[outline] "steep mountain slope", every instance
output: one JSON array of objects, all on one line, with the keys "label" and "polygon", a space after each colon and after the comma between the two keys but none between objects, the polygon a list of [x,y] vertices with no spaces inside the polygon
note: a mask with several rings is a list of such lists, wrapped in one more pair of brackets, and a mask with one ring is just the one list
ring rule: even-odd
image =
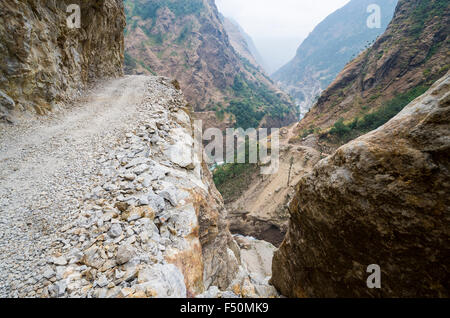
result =
[{"label": "steep mountain slope", "polygon": [[[291,219],[288,233],[281,247],[274,255],[272,281],[284,296],[302,297],[450,297],[449,279],[450,269],[448,265],[450,226],[450,156],[450,71],[421,97],[416,99],[385,125],[341,147],[331,156],[319,162],[310,173],[303,177],[296,187],[296,195],[290,206]],[[373,271],[366,272],[371,264],[379,265],[381,272],[381,288],[370,289],[366,282]]]},{"label": "steep mountain slope", "polygon": [[265,64],[252,39],[234,19],[225,17],[221,14],[221,19],[229,38],[231,44],[237,53],[242,57],[246,59],[256,67],[258,68],[260,67],[264,68]]},{"label": "steep mountain slope", "polygon": [[335,80],[323,93],[316,104],[299,124],[299,130],[302,135],[307,130],[326,129],[337,123],[331,135],[341,137],[346,134],[351,138],[371,130],[384,123],[409,102],[429,88],[434,81],[446,73],[450,65],[450,3],[445,0],[400,0],[396,9],[394,17],[386,31],[374,44],[345,67]]},{"label": "steep mountain slope", "polygon": [[125,1],[128,23],[126,31],[126,71],[130,73],[155,73],[177,79],[190,104],[198,111],[214,111],[218,122],[232,114],[236,125],[244,128],[257,125],[280,126],[295,121],[297,110],[288,96],[280,91],[268,78],[251,64],[240,58],[231,45],[226,32],[220,20],[219,13],[213,0],[128,0]]},{"label": "steep mountain slope", "polygon": [[[208,295],[231,297],[235,295],[275,297],[278,293],[268,283],[273,245],[248,239],[236,242],[229,231],[222,199],[215,187],[203,158],[203,148],[192,139],[194,127],[186,101],[176,82],[164,77],[146,76],[129,76],[104,80],[122,74],[124,10],[121,0],[80,1],[82,24],[80,29],[68,29],[65,21],[67,1],[11,1],[0,2],[0,31],[2,62],[0,76],[3,88],[11,97],[0,91],[0,102],[13,110],[29,105],[41,114],[55,103],[62,101],[47,117],[28,112],[16,117],[14,125],[0,124],[0,297],[191,297],[207,291]],[[244,246],[242,257],[239,246]],[[262,256],[264,264],[257,263]],[[74,92],[80,95],[73,99]]]},{"label": "steep mountain slope", "polygon": [[[335,78],[348,62],[384,32],[393,15],[397,0],[352,0],[346,5],[329,16],[317,26],[298,48],[297,53],[293,60],[279,70],[273,75],[274,79],[281,82],[286,89],[300,104],[303,112],[309,110],[318,96]],[[381,28],[369,28],[366,21],[370,15],[367,11],[368,5],[377,4],[381,10]]]},{"label": "steep mountain slope", "polygon": [[56,105],[76,95],[89,83],[99,78],[116,77],[123,74],[122,68],[124,45],[123,29],[125,25],[125,18],[122,0],[101,0],[92,5],[91,1],[79,1],[81,12],[81,28],[68,29],[66,21],[68,15],[65,9],[74,1],[30,1],[3,0],[0,5],[0,120],[19,113],[16,111],[29,110],[42,114],[50,110]]}]

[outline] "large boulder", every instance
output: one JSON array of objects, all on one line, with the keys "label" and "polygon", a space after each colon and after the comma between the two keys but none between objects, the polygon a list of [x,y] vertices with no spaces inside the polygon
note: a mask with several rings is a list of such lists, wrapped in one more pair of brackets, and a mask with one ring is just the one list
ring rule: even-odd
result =
[{"label": "large boulder", "polygon": [[[450,143],[450,72],[423,95],[415,100],[385,125],[343,146],[331,156],[319,162],[311,173],[302,178],[296,188],[297,195],[290,206],[291,219],[287,237],[274,257],[272,282],[284,296],[299,297],[449,297],[449,283],[450,191],[449,151]],[[372,263],[381,267],[381,288],[368,289],[367,280],[371,274],[366,271]]]}]

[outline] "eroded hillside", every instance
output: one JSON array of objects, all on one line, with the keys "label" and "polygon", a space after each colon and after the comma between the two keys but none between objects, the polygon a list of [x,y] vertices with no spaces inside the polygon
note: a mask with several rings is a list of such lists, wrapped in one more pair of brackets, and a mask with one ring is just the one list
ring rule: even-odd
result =
[{"label": "eroded hillside", "polygon": [[[264,68],[264,63],[263,59],[259,53],[252,39],[242,28],[235,20],[222,16],[221,17],[222,23],[228,35],[231,44],[237,53],[242,57],[250,62],[254,66],[258,68]],[[261,69],[262,73],[264,71]]]},{"label": "eroded hillside", "polygon": [[[425,92],[435,81],[446,73],[450,64],[450,4],[445,0],[416,0],[410,1],[400,0],[396,9],[393,20],[383,35],[369,48],[346,66],[331,85],[324,91],[316,104],[298,125],[299,136],[305,136],[314,132],[335,143],[341,144],[360,135],[378,127],[394,116],[405,106],[416,97]],[[328,134],[322,134],[334,125],[334,129]]]},{"label": "eroded hillside", "polygon": [[94,5],[88,0],[79,1],[82,16],[80,28],[68,28],[66,20],[68,16],[66,10],[71,1],[59,1],[31,0],[25,1],[5,0],[0,3],[0,75],[0,117],[11,121],[18,111],[31,111],[43,114],[51,109],[56,105],[79,95],[81,90],[85,88],[87,84],[101,78],[122,76],[124,44],[123,29],[125,25],[125,18],[122,0],[98,0]]},{"label": "eroded hillside", "polygon": [[[295,125],[280,130],[280,146],[279,167],[276,173],[271,175],[261,175],[258,165],[248,163],[245,167],[229,165],[216,170],[214,176],[217,186],[223,196],[228,212],[228,220],[230,224],[230,230],[234,233],[238,233],[255,237],[270,242],[276,246],[280,245],[287,231],[289,218],[288,205],[295,193],[294,188],[302,176],[310,171],[315,164],[324,156],[316,150],[307,146],[291,145],[288,141],[292,138]],[[229,175],[233,167],[236,171],[234,175]]]}]

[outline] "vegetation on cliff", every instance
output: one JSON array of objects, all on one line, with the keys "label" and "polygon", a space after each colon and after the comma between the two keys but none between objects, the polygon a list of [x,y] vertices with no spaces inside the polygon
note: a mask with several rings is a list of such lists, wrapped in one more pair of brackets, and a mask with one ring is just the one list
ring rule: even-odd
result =
[{"label": "vegetation on cliff", "polygon": [[157,13],[160,8],[166,7],[173,13],[178,17],[195,14],[201,11],[204,7],[203,0],[175,1],[177,0],[164,0],[142,1],[137,1],[137,5],[134,5],[135,1],[130,0],[126,0],[125,3],[126,7],[132,11],[127,13],[128,16],[139,16],[145,19],[153,19],[157,17]]},{"label": "vegetation on cliff", "polygon": [[245,129],[253,127],[258,127],[261,121],[266,115],[281,120],[292,112],[291,105],[284,102],[272,91],[265,84],[251,82],[238,75],[235,78],[232,88],[235,98],[230,101],[229,111],[234,115],[236,121],[235,126],[240,127]]},{"label": "vegetation on cliff", "polygon": [[213,173],[213,179],[216,186],[219,191],[222,195],[226,203],[230,202],[238,198],[242,193],[242,189],[247,189],[255,175],[257,175],[259,171],[258,165],[254,164],[247,163],[243,164],[232,163],[220,166],[215,169]]},{"label": "vegetation on cliff", "polygon": [[[392,18],[397,0],[352,0],[342,8],[334,12],[321,22],[300,45],[293,60],[274,73],[273,77],[282,83],[292,96],[302,103],[305,110],[309,109],[313,104],[317,95],[331,83],[348,62],[372,44],[385,30]],[[368,14],[367,7],[374,4],[379,6],[381,15],[380,28],[368,28],[367,23]]]}]

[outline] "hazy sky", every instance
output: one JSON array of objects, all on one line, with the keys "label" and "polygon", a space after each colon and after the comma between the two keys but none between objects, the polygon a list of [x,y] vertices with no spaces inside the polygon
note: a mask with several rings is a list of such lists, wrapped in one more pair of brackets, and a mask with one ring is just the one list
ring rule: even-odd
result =
[{"label": "hazy sky", "polygon": [[319,23],[330,14],[350,1],[348,0],[215,0],[219,10],[224,16],[234,18],[241,26],[253,39],[256,45],[269,68],[267,71],[271,73],[286,63],[295,56],[296,50],[301,43],[314,28]]}]

